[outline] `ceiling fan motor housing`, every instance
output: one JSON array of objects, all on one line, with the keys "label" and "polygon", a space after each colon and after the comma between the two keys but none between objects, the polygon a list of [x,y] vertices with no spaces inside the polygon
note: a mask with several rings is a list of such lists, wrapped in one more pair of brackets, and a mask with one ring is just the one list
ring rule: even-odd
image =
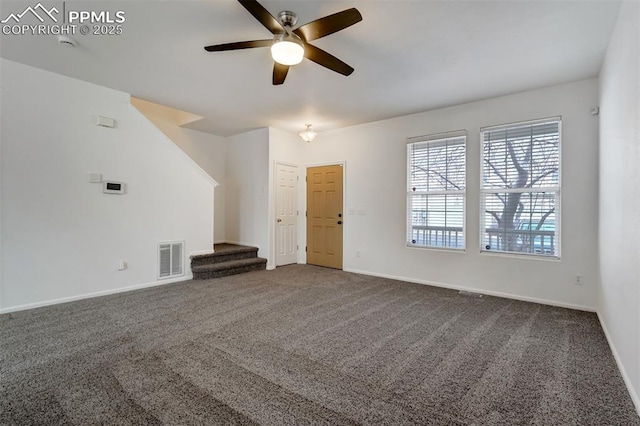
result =
[{"label": "ceiling fan motor housing", "polygon": [[278,18],[281,24],[285,27],[291,27],[295,26],[298,20],[297,16],[294,12],[284,10],[286,11],[282,11],[278,14]]}]

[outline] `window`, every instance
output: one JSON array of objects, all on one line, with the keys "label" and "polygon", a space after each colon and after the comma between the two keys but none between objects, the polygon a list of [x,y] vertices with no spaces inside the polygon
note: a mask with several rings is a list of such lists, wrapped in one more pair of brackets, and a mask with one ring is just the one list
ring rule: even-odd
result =
[{"label": "window", "polygon": [[458,249],[465,249],[465,196],[466,174],[466,131],[438,135],[418,137],[409,139],[407,145],[408,160],[407,223],[407,245],[414,247],[428,247]]},{"label": "window", "polygon": [[481,214],[481,250],[487,252],[501,252],[554,257],[558,258],[560,254],[559,220],[560,216],[560,161],[561,121],[559,117],[543,120],[485,128],[481,130],[483,148],[482,163]]}]

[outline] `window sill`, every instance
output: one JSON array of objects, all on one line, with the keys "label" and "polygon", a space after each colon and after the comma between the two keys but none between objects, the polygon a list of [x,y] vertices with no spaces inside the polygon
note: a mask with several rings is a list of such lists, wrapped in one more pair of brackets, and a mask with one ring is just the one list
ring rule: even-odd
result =
[{"label": "window sill", "polygon": [[544,256],[525,254],[521,254],[510,252],[501,252],[480,250],[480,255],[483,255],[497,257],[506,257],[510,258],[528,260],[541,261],[545,261],[560,262],[562,259],[558,256]]},{"label": "window sill", "polygon": [[406,245],[406,248],[410,249],[423,250],[436,251],[452,253],[466,253],[466,248],[459,249],[457,248],[436,247],[428,246],[410,245]]}]

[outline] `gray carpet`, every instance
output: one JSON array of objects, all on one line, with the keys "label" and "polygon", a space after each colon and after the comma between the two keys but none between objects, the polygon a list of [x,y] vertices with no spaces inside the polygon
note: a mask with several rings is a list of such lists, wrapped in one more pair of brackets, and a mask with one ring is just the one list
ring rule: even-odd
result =
[{"label": "gray carpet", "polygon": [[595,314],[492,297],[474,298],[454,291],[302,265],[293,266],[206,281],[193,281],[0,316],[0,423],[11,425],[34,424],[119,425],[316,424],[533,425],[640,425]]}]

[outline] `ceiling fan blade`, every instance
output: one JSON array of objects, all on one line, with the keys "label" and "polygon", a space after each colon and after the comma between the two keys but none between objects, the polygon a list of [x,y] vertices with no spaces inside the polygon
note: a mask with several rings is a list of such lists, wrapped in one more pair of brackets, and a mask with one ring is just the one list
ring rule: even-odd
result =
[{"label": "ceiling fan blade", "polygon": [[351,8],[319,19],[303,25],[295,30],[293,32],[307,42],[312,41],[344,29],[361,21],[362,17],[359,11],[355,8]]},{"label": "ceiling fan blade", "polygon": [[274,34],[284,33],[284,29],[277,19],[270,14],[266,9],[255,0],[238,0],[246,10],[250,13],[264,26],[270,31]]},{"label": "ceiling fan blade", "polygon": [[290,67],[289,66],[280,64],[274,61],[273,77],[272,81],[273,85],[282,85],[284,82]]},{"label": "ceiling fan blade", "polygon": [[309,44],[305,44],[304,50],[304,56],[308,59],[320,65],[346,76],[350,75],[354,70],[353,68],[339,59],[323,50]]},{"label": "ceiling fan blade", "polygon": [[205,47],[205,50],[210,52],[223,51],[244,49],[253,48],[267,47],[272,46],[273,42],[272,38],[267,40],[259,40],[239,42],[228,43],[208,46]]}]

